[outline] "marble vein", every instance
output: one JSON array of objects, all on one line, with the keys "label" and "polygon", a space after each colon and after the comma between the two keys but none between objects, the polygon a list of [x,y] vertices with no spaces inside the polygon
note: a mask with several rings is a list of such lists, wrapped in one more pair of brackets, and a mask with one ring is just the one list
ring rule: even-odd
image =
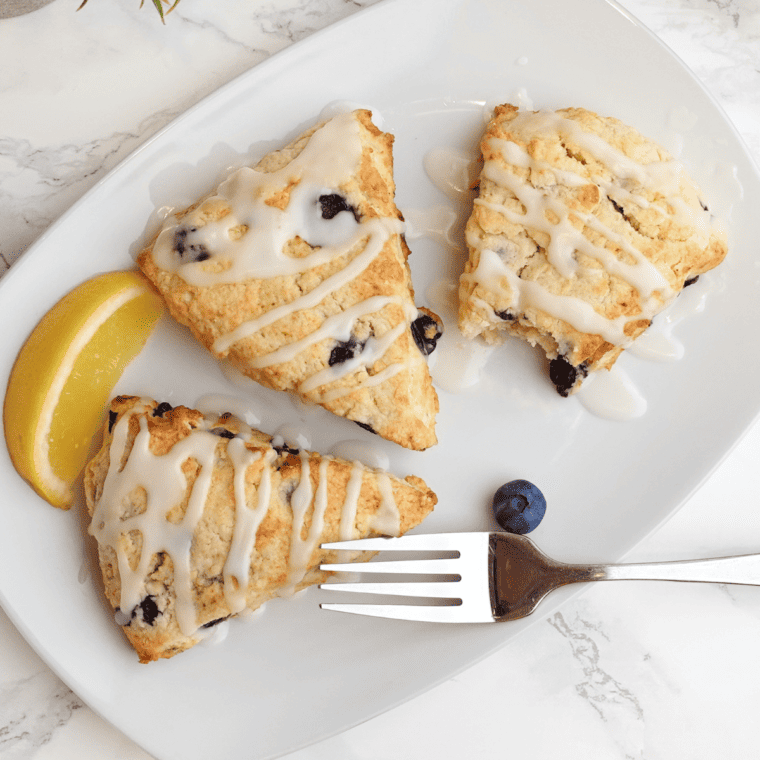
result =
[{"label": "marble vein", "polygon": [[0,138],[0,224],[4,232],[0,245],[0,259],[6,270],[34,240],[57,218],[113,167],[140,144],[177,115],[177,109],[167,109],[151,115],[131,130],[120,131],[79,144],[37,146],[27,139]]},{"label": "marble vein", "polygon": [[[575,691],[598,715],[611,733],[627,760],[643,760],[642,747],[644,728],[644,710],[631,688],[608,672],[603,662],[602,649],[599,639],[610,640],[601,625],[585,618],[582,605],[571,619],[561,612],[555,613],[548,622],[569,644],[573,657],[581,670],[582,677],[575,685]],[[566,611],[572,615],[572,607]]]},{"label": "marble vein", "polygon": [[265,5],[252,15],[263,32],[272,36],[281,42],[283,47],[299,40],[351,14],[360,8],[369,6],[378,0],[344,0],[338,3],[327,0],[295,0],[284,5],[280,4],[277,13],[272,13],[271,5]]},{"label": "marble vein", "polygon": [[0,753],[9,755],[18,760],[31,760],[37,749],[51,741],[57,729],[66,724],[74,712],[82,708],[83,704],[51,671],[36,674],[30,677],[0,688]]},{"label": "marble vein", "polygon": [[233,36],[230,30],[225,29],[219,24],[206,19],[196,19],[186,15],[182,15],[179,11],[180,6],[173,11],[173,15],[178,15],[184,23],[191,25],[203,32],[209,32],[215,37],[216,41],[220,42],[224,45],[230,45],[237,48],[246,55],[246,67],[254,65],[269,56],[270,51],[256,47],[248,43],[243,39]]}]

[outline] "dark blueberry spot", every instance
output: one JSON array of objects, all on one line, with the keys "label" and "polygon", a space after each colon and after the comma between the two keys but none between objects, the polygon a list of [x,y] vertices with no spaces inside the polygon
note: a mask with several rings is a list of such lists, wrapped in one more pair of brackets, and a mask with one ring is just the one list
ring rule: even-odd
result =
[{"label": "dark blueberry spot", "polygon": [[496,316],[505,321],[514,321],[516,317],[514,314],[507,310],[495,312]]},{"label": "dark blueberry spot", "polygon": [[162,417],[167,412],[173,409],[172,405],[167,402],[162,402],[154,409],[152,413],[154,417]]},{"label": "dark blueberry spot", "polygon": [[187,261],[194,262],[199,262],[204,261],[210,258],[210,254],[206,248],[202,243],[193,243],[187,240],[189,233],[197,232],[197,228],[193,227],[192,228],[178,227],[175,232],[173,242],[174,249],[184,260],[187,254]]},{"label": "dark blueberry spot", "polygon": [[288,481],[284,481],[280,491],[282,499],[286,502],[291,503],[293,493],[294,493],[297,487],[297,482],[295,478]]},{"label": "dark blueberry spot", "polygon": [[112,432],[113,427],[118,417],[117,413],[111,410],[109,412],[108,433]]},{"label": "dark blueberry spot", "polygon": [[175,231],[173,242],[174,249],[180,256],[184,255],[186,247],[186,241],[188,230],[179,226]]},{"label": "dark blueberry spot", "polygon": [[625,216],[625,212],[623,207],[619,204],[614,201],[610,196],[607,196],[608,199],[613,206],[617,212],[623,216]]},{"label": "dark blueberry spot", "polygon": [[[154,595],[149,595],[143,599],[138,606],[142,612],[142,618],[145,623],[152,626],[157,616],[161,613],[156,603]],[[133,613],[133,617],[135,616],[137,607]]]},{"label": "dark blueberry spot", "polygon": [[570,364],[564,356],[560,356],[550,361],[549,374],[552,382],[561,396],[566,397],[579,379],[586,377],[588,373],[587,363],[584,362],[577,366]]},{"label": "dark blueberry spot", "polygon": [[285,444],[277,446],[273,446],[276,452],[281,456],[285,453],[287,455],[292,455],[296,456],[299,455],[300,451],[298,448],[292,448]]},{"label": "dark blueberry spot", "polygon": [[363,351],[366,341],[357,341],[352,335],[347,342],[338,342],[336,346],[332,349],[328,362],[330,366],[343,363],[355,357]]},{"label": "dark blueberry spot", "polygon": [[342,196],[337,194],[326,194],[319,197],[319,203],[321,207],[321,214],[324,219],[328,220],[332,219],[339,213],[346,211],[350,211],[358,223],[359,217],[357,210],[354,207],[350,206]]},{"label": "dark blueberry spot", "polygon": [[216,427],[209,430],[209,432],[220,437],[228,439],[232,439],[236,437],[236,435],[234,432],[222,427]]},{"label": "dark blueberry spot", "polygon": [[373,427],[371,425],[357,421],[355,421],[355,425],[356,424],[360,427],[370,432],[370,433],[377,434]]},{"label": "dark blueberry spot", "polygon": [[705,212],[708,212],[709,210],[708,206],[700,199],[699,198],[699,202],[702,208]]},{"label": "dark blueberry spot", "polygon": [[442,334],[439,324],[428,314],[422,313],[411,325],[412,334],[416,344],[421,353],[426,356],[431,354],[435,350],[437,342]]},{"label": "dark blueberry spot", "polygon": [[500,526],[505,530],[512,533],[525,534],[535,529],[544,517],[546,510],[546,500],[541,491],[533,484],[525,480],[515,480],[501,486],[496,492],[493,498],[493,508],[495,517]]},{"label": "dark blueberry spot", "polygon": [[202,625],[201,628],[206,629],[213,627],[228,619],[229,616],[225,616],[208,622]]},{"label": "dark blueberry spot", "polygon": [[692,285],[698,281],[699,277],[699,275],[694,276],[688,279],[684,282],[684,288],[689,286]]}]

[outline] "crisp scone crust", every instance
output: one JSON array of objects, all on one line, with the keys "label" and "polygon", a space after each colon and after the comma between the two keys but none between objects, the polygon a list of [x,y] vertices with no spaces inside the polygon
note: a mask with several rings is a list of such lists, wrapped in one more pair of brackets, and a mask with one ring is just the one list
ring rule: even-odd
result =
[{"label": "crisp scone crust", "polygon": [[[218,358],[226,358],[245,375],[270,388],[292,392],[405,447],[422,451],[434,444],[438,401],[423,354],[414,338],[422,316],[416,312],[401,215],[394,202],[392,135],[377,130],[367,110],[339,117],[347,148],[360,146],[355,165],[340,177],[339,186],[323,186],[298,162],[317,163],[322,159],[314,147],[319,139],[331,150],[343,149],[335,120],[316,125],[282,150],[267,155],[252,171],[240,173],[239,183],[251,182],[250,198],[229,202],[236,186],[231,183],[227,198],[213,195],[181,213],[138,258],[139,265],[161,292],[173,317],[190,328],[198,340]],[[235,277],[237,249],[225,241],[230,256],[213,250],[219,235],[202,237],[206,229],[219,229],[242,248],[258,231],[248,225],[246,204],[258,202],[258,220],[282,212],[277,223],[288,227],[291,219],[310,214],[318,195],[326,224],[343,225],[355,243],[341,250],[328,233],[305,231],[294,223],[273,266],[271,250],[259,253],[267,263],[258,277],[255,266]],[[316,189],[313,202],[304,202],[311,181]],[[339,135],[331,144],[323,137],[330,129]],[[333,246],[337,254],[321,256]],[[271,182],[260,180],[263,175],[272,176]]]},{"label": "crisp scone crust", "polygon": [[713,229],[709,209],[682,167],[664,149],[621,122],[577,107],[551,112],[524,112],[508,104],[497,107],[481,141],[483,162],[478,195],[465,231],[470,256],[460,281],[459,329],[468,337],[482,336],[487,342],[497,342],[512,334],[542,347],[551,361],[550,374],[562,396],[577,390],[588,371],[611,367],[623,349],[647,328],[653,316],[669,304],[686,283],[719,264],[727,253],[724,238]]},{"label": "crisp scone crust", "polygon": [[[88,509],[93,519],[90,531],[98,538],[100,563],[107,597],[141,662],[170,657],[198,643],[206,629],[244,610],[254,610],[286,588],[291,592],[325,580],[328,574],[317,570],[320,562],[336,561],[336,553],[318,549],[323,542],[385,534],[389,524],[398,535],[419,524],[433,509],[437,498],[421,479],[411,475],[403,480],[352,462],[273,445],[269,436],[251,429],[229,414],[210,421],[197,411],[124,395],[113,400],[102,448],[85,469],[85,490]],[[121,609],[123,599],[122,574],[129,572],[127,593],[133,594],[129,609]],[[170,499],[170,483],[180,467],[184,480]],[[245,536],[255,513],[259,525],[245,547]],[[248,572],[248,583],[243,584],[238,576]],[[206,489],[200,507],[197,498]],[[238,500],[242,488],[245,504]]]}]

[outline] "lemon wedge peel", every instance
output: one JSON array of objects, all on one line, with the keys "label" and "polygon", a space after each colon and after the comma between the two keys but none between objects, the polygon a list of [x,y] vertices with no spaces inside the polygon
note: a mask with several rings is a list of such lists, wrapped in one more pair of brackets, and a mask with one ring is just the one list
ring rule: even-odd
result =
[{"label": "lemon wedge peel", "polygon": [[95,311],[81,330],[77,334],[65,354],[43,403],[34,437],[39,442],[34,451],[34,462],[35,468],[45,482],[50,483],[51,490],[65,498],[70,491],[70,484],[56,475],[49,461],[50,443],[48,435],[52,425],[53,417],[65,385],[69,377],[75,361],[97,331],[120,307],[141,294],[142,290],[138,285],[110,298]]},{"label": "lemon wedge peel", "polygon": [[[73,501],[72,486],[85,464],[90,450],[89,444],[102,422],[103,412],[114,386],[129,363],[143,348],[163,310],[159,297],[138,271],[105,273],[83,283],[65,296],[41,319],[21,349],[11,372],[4,404],[4,428],[9,451],[16,469],[44,499],[59,508],[68,509]],[[116,348],[103,344],[118,338]]]}]

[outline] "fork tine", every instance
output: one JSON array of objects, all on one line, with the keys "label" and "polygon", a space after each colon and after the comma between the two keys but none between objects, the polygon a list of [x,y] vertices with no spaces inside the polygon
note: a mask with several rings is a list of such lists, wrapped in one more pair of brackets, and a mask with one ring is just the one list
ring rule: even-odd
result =
[{"label": "fork tine", "polygon": [[444,533],[440,534],[414,534],[401,537],[384,537],[360,539],[326,543],[321,544],[323,549],[341,549],[365,551],[381,551],[385,550],[400,551],[412,550],[417,551],[460,550],[465,534],[459,533]]},{"label": "fork tine", "polygon": [[459,604],[438,605],[406,604],[402,605],[338,603],[320,604],[321,609],[364,615],[414,621],[467,623],[494,622],[488,579],[489,532],[415,535],[395,538],[363,539],[352,541],[323,544],[326,549],[373,551],[379,550],[456,551],[458,558],[341,563],[320,565],[321,570],[352,573],[422,575],[428,574],[457,576],[458,581],[400,582],[366,583],[362,581],[351,583],[325,583],[320,589],[386,595],[457,600]]},{"label": "fork tine", "polygon": [[332,591],[354,592],[359,593],[387,595],[447,599],[460,599],[461,584],[457,581],[450,582],[442,581],[443,582],[398,583],[394,582],[384,583],[328,583],[320,585],[320,588]]},{"label": "fork tine", "polygon": [[459,623],[492,622],[491,614],[477,613],[465,605],[440,606],[394,605],[324,603],[319,605],[322,609],[376,617],[413,621],[443,623]]},{"label": "fork tine", "polygon": [[462,568],[461,560],[457,559],[431,559],[429,560],[407,560],[366,563],[365,562],[326,564],[319,565],[321,570],[333,572],[370,573],[378,574],[387,573],[418,574],[451,574],[458,575]]}]

